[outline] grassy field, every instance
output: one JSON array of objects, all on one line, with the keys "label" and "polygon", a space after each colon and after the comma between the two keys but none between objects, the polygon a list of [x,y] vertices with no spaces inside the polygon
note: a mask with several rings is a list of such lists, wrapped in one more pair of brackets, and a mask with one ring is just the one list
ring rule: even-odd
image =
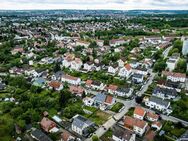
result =
[{"label": "grassy field", "polygon": [[116,112],[116,113],[120,111],[119,110],[123,107],[123,104],[118,102],[111,108],[111,111]]},{"label": "grassy field", "polygon": [[110,116],[110,114],[108,114],[102,111],[99,110],[95,112],[88,118],[91,120],[97,124],[97,125],[101,125],[107,121]]}]

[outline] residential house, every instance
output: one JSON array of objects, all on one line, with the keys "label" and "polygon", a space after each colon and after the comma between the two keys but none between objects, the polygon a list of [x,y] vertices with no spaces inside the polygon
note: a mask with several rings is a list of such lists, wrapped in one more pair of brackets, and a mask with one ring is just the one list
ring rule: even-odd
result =
[{"label": "residential house", "polygon": [[139,106],[135,107],[133,115],[135,119],[136,118],[143,120],[146,113],[146,111],[141,107],[137,107]]},{"label": "residential house", "polygon": [[162,87],[157,86],[153,91],[152,95],[155,96],[159,97],[163,99],[173,99],[177,97],[177,91],[174,89],[170,89]]},{"label": "residential house", "polygon": [[147,112],[146,116],[147,120],[148,120],[152,122],[157,121],[159,117],[160,116],[152,112]]},{"label": "residential house", "polygon": [[167,77],[167,79],[172,81],[175,82],[180,82],[185,83],[186,78],[186,74],[182,73],[178,73],[166,71],[164,71],[163,70],[162,75]]},{"label": "residential house", "polygon": [[125,58],[122,58],[117,61],[119,67],[124,67],[126,60]]},{"label": "residential house", "polygon": [[78,134],[85,137],[89,135],[90,133],[89,134],[89,129],[93,127],[95,124],[89,120],[84,117],[80,115],[77,115],[73,117],[73,121],[71,127],[72,131],[76,132]]},{"label": "residential house", "polygon": [[46,80],[44,78],[40,77],[39,78],[35,78],[33,82],[34,87],[35,86],[44,88],[46,84]]},{"label": "residential house", "polygon": [[60,141],[75,141],[76,139],[72,134],[65,130],[64,130],[62,134],[61,132],[61,137]]},{"label": "residential house", "polygon": [[135,141],[136,140],[136,136],[133,131],[123,128],[117,125],[113,127],[112,130],[112,137],[113,141]]},{"label": "residential house", "polygon": [[104,40],[96,40],[97,45],[100,47],[104,46]]},{"label": "residential house", "polygon": [[146,128],[148,125],[148,123],[146,121],[138,119],[139,118],[133,118],[129,116],[125,116],[124,121],[124,127],[125,127],[132,130],[137,134],[141,136],[145,133],[146,129]]},{"label": "residential house", "polygon": [[89,106],[93,106],[95,99],[91,97],[85,97],[83,100],[84,105]]},{"label": "residential house", "polygon": [[63,59],[62,64],[63,67],[68,68],[70,65],[71,67],[71,62],[73,61],[75,57],[74,54],[67,54],[67,56]]},{"label": "residential house", "polygon": [[128,88],[124,87],[125,88],[121,87],[118,87],[115,92],[115,95],[122,97],[126,97],[124,96],[129,97],[133,94],[133,89],[132,88]]},{"label": "residential house", "polygon": [[76,77],[74,77],[66,74],[62,76],[61,80],[62,82],[66,82],[73,85],[79,85],[81,83],[81,79]]},{"label": "residential house", "polygon": [[112,39],[114,40],[110,40],[109,45],[113,47],[115,47],[126,43],[128,42],[122,39]]},{"label": "residential house", "polygon": [[70,87],[69,85],[69,90],[72,94],[76,94],[78,96],[82,97],[83,92],[84,94],[84,90],[81,86],[77,86],[71,85]]},{"label": "residential house", "polygon": [[134,69],[133,70],[134,73],[139,74],[146,76],[148,73],[148,69],[147,69],[143,67],[139,66]]},{"label": "residential house", "polygon": [[42,131],[38,129],[33,129],[35,130],[31,131],[31,137],[36,140],[39,141],[52,141],[52,139],[51,139],[44,133]]},{"label": "residential house", "polygon": [[53,79],[51,80],[61,80],[62,77],[64,73],[61,71],[57,71],[59,72],[54,73],[51,78]]},{"label": "residential house", "polygon": [[173,54],[171,57],[170,56],[166,63],[167,65],[167,69],[169,69],[169,71],[173,71],[175,69],[180,58],[180,54],[178,53]]},{"label": "residential house", "polygon": [[74,58],[76,59],[72,61],[71,64],[70,68],[73,70],[77,70],[77,71],[82,67],[82,63],[83,64],[81,59],[79,58]]},{"label": "residential house", "polygon": [[19,46],[17,46],[11,50],[11,54],[14,55],[18,53],[23,53],[24,52],[24,48]]},{"label": "residential house", "polygon": [[183,134],[182,133],[181,137],[179,137],[177,141],[187,141],[188,139],[188,130]]},{"label": "residential house", "polygon": [[42,129],[46,132],[52,132],[55,127],[56,129],[56,123],[53,121],[45,117],[44,116],[40,123]]},{"label": "residential house", "polygon": [[161,122],[157,121],[154,121],[151,125],[151,127],[157,129],[158,132],[162,127],[162,126]]},{"label": "residential house", "polygon": [[76,42],[76,46],[85,46],[83,47],[88,48],[90,44],[89,42],[79,40],[77,41]]},{"label": "residential house", "polygon": [[122,68],[120,68],[118,75],[121,77],[126,77],[127,78],[131,75],[132,71],[132,69],[130,65],[131,64],[127,64]]},{"label": "residential house", "polygon": [[105,86],[104,84],[99,81],[93,80],[87,80],[86,83],[86,87],[87,87],[97,90],[104,90]]},{"label": "residential house", "polygon": [[51,81],[49,84],[49,89],[53,89],[59,91],[61,91],[63,88],[63,84],[61,82],[57,81]]},{"label": "residential house", "polygon": [[164,88],[170,89],[174,89],[178,92],[181,92],[181,84],[176,82],[174,82],[170,80],[160,80],[157,82],[157,86]]},{"label": "residential house", "polygon": [[112,74],[116,74],[118,70],[119,69],[118,64],[115,64],[108,67],[108,73]]},{"label": "residential house", "polygon": [[111,84],[107,86],[106,85],[105,90],[110,94],[115,94],[116,89],[117,91],[118,86],[117,85],[113,85]]},{"label": "residential house", "polygon": [[148,99],[149,98],[144,99],[145,105],[149,107],[160,111],[164,113],[167,113],[168,114],[172,112],[169,108],[170,108],[170,102],[162,99],[162,98],[152,96]]},{"label": "residential house", "polygon": [[87,71],[91,71],[94,66],[94,63],[92,62],[86,62],[85,64],[84,62],[84,66],[83,69]]},{"label": "residential house", "polygon": [[135,73],[132,75],[132,81],[135,83],[142,83],[144,80],[144,75]]}]

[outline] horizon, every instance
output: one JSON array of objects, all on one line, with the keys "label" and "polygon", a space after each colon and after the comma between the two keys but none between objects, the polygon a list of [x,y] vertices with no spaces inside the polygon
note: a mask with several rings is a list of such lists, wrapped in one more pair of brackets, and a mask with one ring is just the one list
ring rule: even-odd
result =
[{"label": "horizon", "polygon": [[104,1],[96,0],[62,0],[64,1],[58,0],[42,0],[44,1],[36,0],[31,1],[33,2],[26,0],[9,0],[7,3],[7,0],[2,0],[0,10],[188,10],[188,0],[181,1],[171,0],[102,0]]}]

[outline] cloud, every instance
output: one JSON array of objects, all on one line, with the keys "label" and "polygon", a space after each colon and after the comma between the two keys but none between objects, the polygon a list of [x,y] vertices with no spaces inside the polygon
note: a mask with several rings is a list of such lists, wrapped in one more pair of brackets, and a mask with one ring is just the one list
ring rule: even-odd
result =
[{"label": "cloud", "polygon": [[140,9],[151,9],[172,10],[177,9],[175,10],[180,10],[185,9],[183,10],[188,10],[188,0],[183,0],[179,1],[175,0],[1,0],[0,5],[0,9],[116,9],[121,10]]}]

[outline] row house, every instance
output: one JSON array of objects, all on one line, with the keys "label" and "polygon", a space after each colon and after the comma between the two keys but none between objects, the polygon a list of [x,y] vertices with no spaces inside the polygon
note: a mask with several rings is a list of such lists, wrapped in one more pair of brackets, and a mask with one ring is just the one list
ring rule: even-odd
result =
[{"label": "row house", "polygon": [[163,99],[173,99],[177,97],[177,91],[174,89],[170,89],[162,87],[157,86],[153,91],[152,95],[155,96],[159,97]]},{"label": "row house", "polygon": [[109,45],[113,47],[119,46],[124,44],[129,42],[127,41],[126,41],[123,39],[112,39],[114,40],[110,40]]},{"label": "row house", "polygon": [[162,76],[166,76],[168,80],[170,80],[174,82],[180,82],[185,83],[186,79],[186,74],[182,73],[178,73],[166,71],[163,71],[162,74]]},{"label": "row house", "polygon": [[66,74],[62,76],[61,80],[62,82],[66,82],[73,85],[79,85],[81,83],[81,79],[77,77],[74,77]]},{"label": "row house", "polygon": [[155,109],[164,113],[170,114],[172,111],[171,109],[170,111],[170,102],[162,99],[162,98],[157,97],[153,96],[149,97],[151,98],[146,98],[144,99],[145,105],[149,107],[150,108],[151,108]]}]

